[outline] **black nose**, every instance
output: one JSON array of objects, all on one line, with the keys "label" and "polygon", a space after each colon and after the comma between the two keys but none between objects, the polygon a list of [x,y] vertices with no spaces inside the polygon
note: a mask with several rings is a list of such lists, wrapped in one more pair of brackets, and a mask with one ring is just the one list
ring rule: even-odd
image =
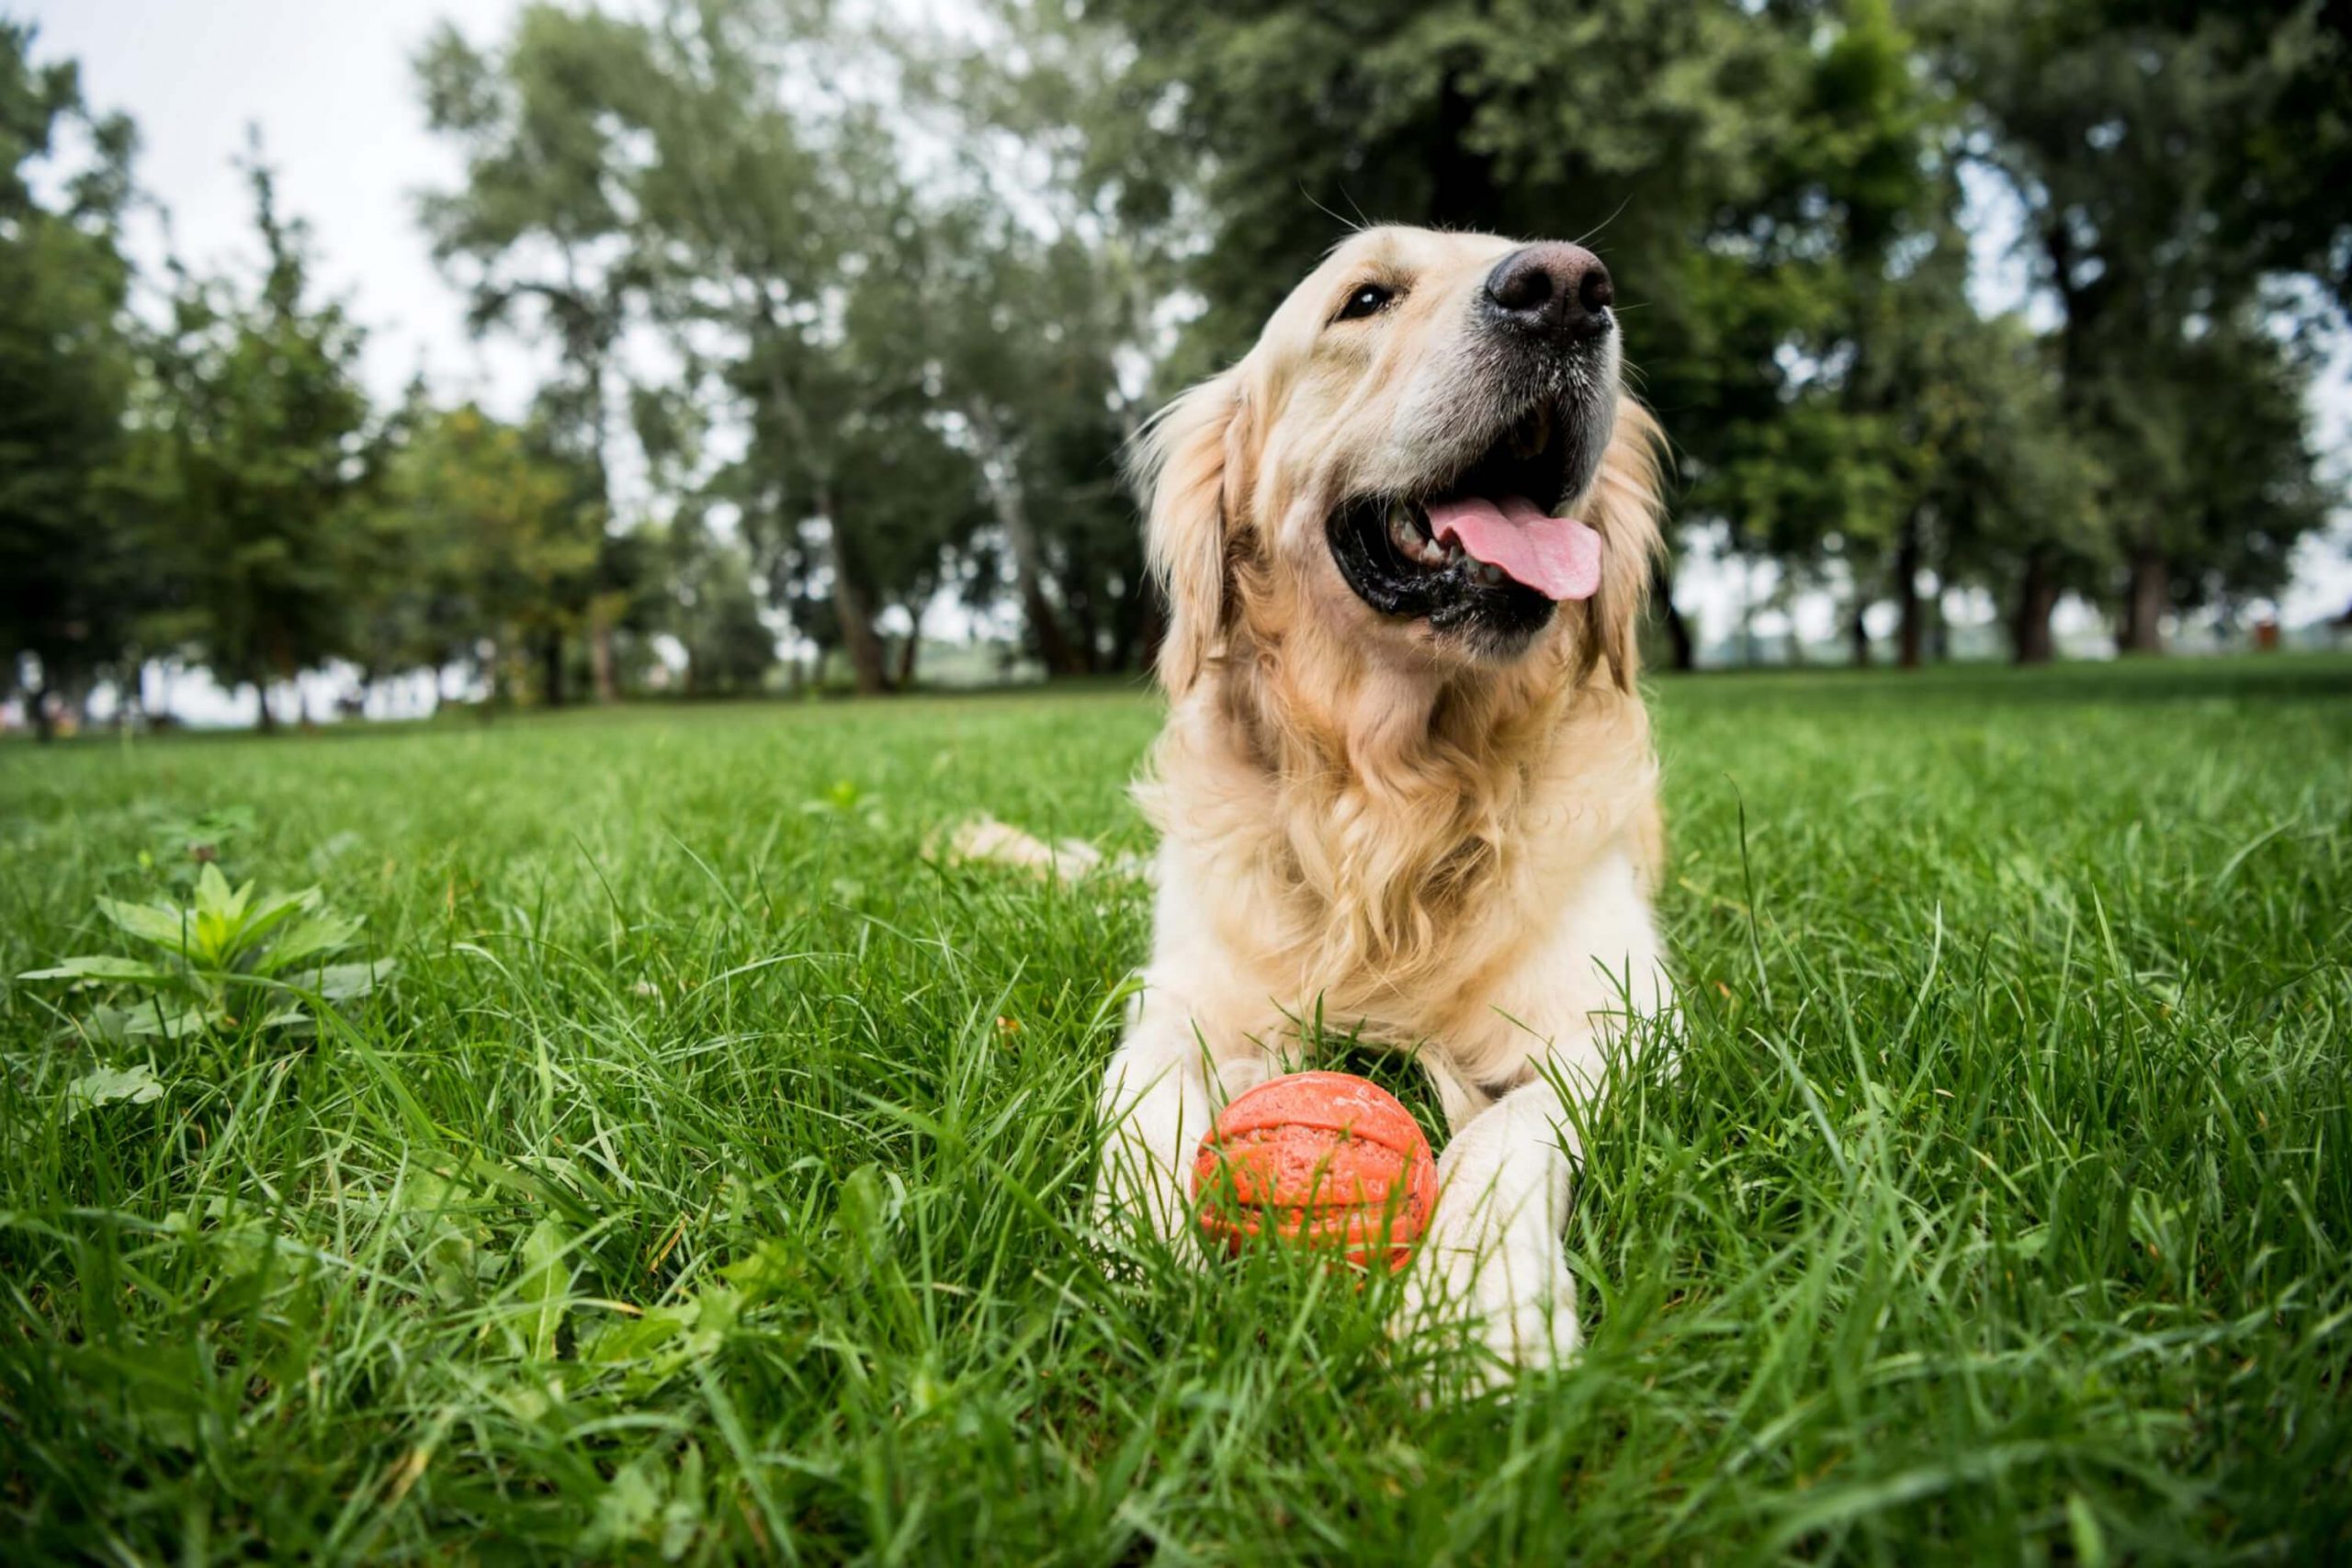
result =
[{"label": "black nose", "polygon": [[1600,339],[1611,330],[1613,287],[1606,266],[1589,250],[1562,242],[1528,245],[1503,257],[1487,275],[1484,291],[1492,315],[1518,331],[1566,343]]}]

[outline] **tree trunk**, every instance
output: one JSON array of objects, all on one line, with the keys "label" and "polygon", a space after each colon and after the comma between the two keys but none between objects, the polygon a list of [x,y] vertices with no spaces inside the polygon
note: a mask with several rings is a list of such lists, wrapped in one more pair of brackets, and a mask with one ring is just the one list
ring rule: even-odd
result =
[{"label": "tree trunk", "polygon": [[609,615],[596,613],[592,619],[589,642],[594,701],[600,705],[610,705],[618,699],[614,643],[614,627]]},{"label": "tree trunk", "polygon": [[902,691],[911,689],[915,675],[920,648],[920,633],[918,628],[910,632],[903,641],[899,651],[894,679],[898,688]]},{"label": "tree trunk", "polygon": [[42,682],[30,694],[30,711],[38,739],[42,743],[53,742],[56,737],[56,719],[51,705],[52,692],[45,673]]},{"label": "tree trunk", "polygon": [[2160,549],[2143,546],[2133,551],[2119,652],[2126,654],[2159,654],[2163,652],[2162,617],[2169,600],[2170,587],[2168,559]]},{"label": "tree trunk", "polygon": [[866,695],[883,694],[890,691],[885,648],[874,626],[873,614],[847,558],[840,520],[831,509],[830,496],[819,497],[827,522],[828,557],[833,578],[833,604],[858,693]]},{"label": "tree trunk", "polygon": [[269,687],[267,682],[256,682],[252,683],[256,694],[258,705],[257,728],[264,735],[274,734],[277,728],[277,718],[271,707]]},{"label": "tree trunk", "polygon": [[564,703],[564,645],[561,631],[551,628],[545,634],[540,651],[542,665],[543,701],[548,708],[560,707]]},{"label": "tree trunk", "polygon": [[1669,668],[1675,672],[1688,672],[1695,669],[1695,643],[1688,622],[1674,599],[1674,582],[1670,570],[1661,561],[1654,569],[1653,599],[1659,608],[1669,648]]},{"label": "tree trunk", "polygon": [[2050,623],[2057,596],[2055,581],[2044,552],[2037,549],[2028,555],[2012,623],[2013,660],[2020,666],[2051,662],[2055,649]]},{"label": "tree trunk", "polygon": [[1857,669],[1871,667],[1871,638],[1866,622],[1867,602],[1858,599],[1851,608],[1848,628],[1852,661]]},{"label": "tree trunk", "polygon": [[[849,562],[842,528],[829,479],[820,478],[812,487],[816,513],[825,519],[827,527],[827,558],[833,576],[832,604],[859,694],[876,696],[889,691],[885,650],[873,625],[873,614]],[[773,348],[785,335],[777,305],[765,282],[754,280],[758,299],[754,342],[768,363],[769,399],[788,429],[806,441],[808,422],[783,371],[784,360]]]},{"label": "tree trunk", "polygon": [[1102,645],[1100,627],[1090,597],[1083,593],[1069,593],[1065,583],[1065,605],[1068,611],[1074,649],[1075,673],[1091,673],[1096,667],[1097,650]]},{"label": "tree trunk", "polygon": [[1025,623],[1049,675],[1085,674],[1091,666],[1087,651],[1080,649],[1069,637],[1044,591],[1045,571],[1042,547],[1026,513],[1025,500],[1002,443],[985,416],[971,415],[973,425],[999,455],[980,465],[994,511],[1006,536]]},{"label": "tree trunk", "polygon": [[1918,590],[1918,578],[1922,567],[1920,532],[1917,517],[1906,518],[1898,541],[1894,570],[1899,610],[1897,666],[1907,670],[1920,667],[1925,633],[1925,605]]}]

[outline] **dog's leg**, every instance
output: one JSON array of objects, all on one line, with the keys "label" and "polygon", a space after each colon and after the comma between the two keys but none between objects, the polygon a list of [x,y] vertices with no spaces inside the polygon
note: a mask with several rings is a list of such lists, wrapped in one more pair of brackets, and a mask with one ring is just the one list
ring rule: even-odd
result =
[{"label": "dog's leg", "polygon": [[1214,1049],[1193,1027],[1192,1010],[1167,993],[1154,990],[1140,997],[1129,1031],[1107,1069],[1099,1102],[1104,1142],[1091,1203],[1097,1224],[1116,1224],[1123,1214],[1139,1216],[1162,1237],[1174,1238],[1189,1224],[1191,1157],[1223,1102],[1265,1077],[1268,1057],[1254,1041],[1221,1029]]},{"label": "dog's leg", "polygon": [[1441,1195],[1427,1235],[1413,1262],[1396,1326],[1401,1334],[1433,1317],[1471,1321],[1486,1345],[1505,1366],[1555,1366],[1573,1355],[1579,1342],[1573,1279],[1561,1250],[1571,1190],[1574,1136],[1559,1092],[1548,1078],[1537,1075],[1478,1113],[1455,1134],[1439,1164]]},{"label": "dog's leg", "polygon": [[1506,1073],[1497,1072],[1498,1050],[1471,1053],[1479,1079],[1513,1085],[1499,1100],[1460,1121],[1440,1162],[1441,1195],[1426,1237],[1408,1274],[1399,1332],[1432,1316],[1471,1321],[1501,1367],[1557,1365],[1574,1354],[1579,1342],[1573,1279],[1562,1251],[1578,1145],[1564,1093],[1587,1105],[1603,1089],[1613,1052],[1642,1049],[1658,1030],[1634,1027],[1634,1020],[1671,1020],[1674,998],[1640,878],[1631,856],[1600,864],[1563,913],[1550,944],[1531,962],[1517,987],[1505,992],[1497,1015],[1516,1021],[1512,1033],[1488,1044],[1507,1048],[1522,1040],[1540,1043]]}]

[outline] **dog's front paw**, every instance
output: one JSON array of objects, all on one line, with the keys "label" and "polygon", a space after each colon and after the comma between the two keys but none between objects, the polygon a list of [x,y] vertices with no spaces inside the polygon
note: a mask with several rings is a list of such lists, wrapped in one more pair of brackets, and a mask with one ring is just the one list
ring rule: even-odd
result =
[{"label": "dog's front paw", "polygon": [[1492,1226],[1476,1221],[1449,1224],[1442,1208],[1408,1267],[1402,1303],[1391,1325],[1396,1336],[1464,1333],[1487,1353],[1480,1373],[1489,1386],[1506,1382],[1521,1371],[1559,1367],[1572,1359],[1580,1343],[1574,1280],[1556,1238],[1535,1225]]}]

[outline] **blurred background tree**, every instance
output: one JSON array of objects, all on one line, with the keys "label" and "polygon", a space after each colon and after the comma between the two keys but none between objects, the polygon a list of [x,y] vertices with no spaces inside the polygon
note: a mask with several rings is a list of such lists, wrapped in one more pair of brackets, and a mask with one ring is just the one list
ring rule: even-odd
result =
[{"label": "blurred background tree", "polygon": [[764,623],[749,556],[740,544],[719,535],[698,510],[681,513],[662,531],[660,564],[668,599],[661,622],[678,641],[685,660],[684,688],[691,695],[734,695],[759,691],[776,660],[775,632]]},{"label": "blurred background tree", "polygon": [[541,430],[509,426],[468,405],[447,411],[421,410],[392,463],[376,513],[391,545],[376,581],[408,596],[390,620],[413,639],[411,659],[433,668],[472,663],[488,682],[493,702],[528,685],[535,668],[541,699],[552,701],[560,675],[544,657],[572,620],[602,552],[601,506],[584,494],[576,460],[557,449]]},{"label": "blurred background tree", "polygon": [[153,645],[180,648],[229,686],[254,689],[262,728],[275,727],[271,688],[353,649],[347,608],[359,554],[357,521],[379,462],[369,400],[356,371],[363,333],[337,303],[313,299],[303,226],[278,212],[273,175],[255,145],[244,164],[265,265],[257,279],[199,276],[175,264],[168,322],[142,343],[147,378],[133,412],[131,468],[141,517],[139,539],[161,590],[148,622]]},{"label": "blurred background tree", "polygon": [[[2352,210],[2340,198],[2352,130],[2345,84],[2352,78],[2352,17],[2340,6],[2256,5],[2222,8],[2130,0],[1928,0],[1920,10],[1930,57],[1973,115],[1962,152],[1999,176],[2022,209],[2037,276],[2056,306],[2055,350],[2065,423],[2096,470],[2104,536],[2088,557],[2055,539],[2028,554],[2021,602],[2033,606],[2055,600],[2048,574],[2116,563],[2120,580],[2094,585],[2120,606],[2119,645],[2127,652],[2159,651],[2164,612],[2265,582],[2234,574],[2262,559],[2283,558],[2324,517],[2310,463],[2300,435],[2282,445],[2269,424],[2262,390],[2291,367],[2290,340],[2322,315],[2317,294],[2280,287],[2293,276],[2316,280],[2340,302],[2352,277]],[[2227,517],[2205,502],[2209,465],[2236,466],[2239,441],[2252,441],[2288,483],[2275,504]],[[2022,634],[2046,656],[2047,631],[2033,626]],[[2244,532],[2260,531],[2260,543],[2242,549]]]},{"label": "blurred background tree", "polygon": [[[476,50],[449,24],[434,33],[415,64],[428,126],[458,144],[465,163],[465,185],[424,197],[419,209],[437,258],[468,294],[470,325],[479,333],[503,332],[554,349],[556,369],[535,396],[535,416],[543,438],[579,465],[582,503],[616,514],[611,454],[622,341],[641,304],[642,282],[625,236],[628,197],[615,175],[623,156],[605,106],[626,85],[615,73],[629,66],[627,36],[598,19],[533,6],[520,17],[511,46],[496,58]],[[602,548],[593,569],[573,581],[575,610],[541,629],[548,699],[563,700],[564,635],[575,623],[586,633],[594,696],[607,702],[617,694],[613,637],[636,590],[628,568],[636,558],[616,541]]]},{"label": "blurred background tree", "polygon": [[[41,64],[23,28],[0,32],[0,613],[12,673],[41,716],[167,653],[264,693],[332,663],[364,688],[429,669],[435,689],[548,704],[660,684],[700,694],[764,686],[786,639],[869,694],[922,680],[923,631],[1005,636],[1048,678],[1142,669],[1159,626],[1117,453],[1160,400],[1242,350],[1289,285],[1352,225],[1379,220],[1587,238],[1615,271],[1637,385],[1674,436],[1674,527],[1684,552],[1770,567],[1774,604],[1830,601],[1852,659],[1950,657],[1949,605],[1993,604],[2015,659],[2053,656],[2053,611],[2069,594],[2107,615],[2121,649],[2153,652],[2185,615],[2229,619],[2280,592],[2299,548],[2340,501],[2314,446],[2308,391],[2352,292],[2352,48],[2342,6],[2270,1],[2222,12],[2160,0],[1639,0],[1152,6],[1127,0],[983,0],[948,15],[796,0],[658,0],[640,7],[534,3],[487,39],[443,27],[412,62],[426,124],[456,156],[457,179],[419,199],[418,220],[479,334],[529,348],[541,374],[511,422],[417,388],[379,412],[357,378],[358,326],[311,287],[304,234],[251,158],[260,276],[138,277],[119,238],[137,197],[130,124],[85,107],[70,64]],[[1665,573],[1658,637],[1678,665],[1702,651]]]},{"label": "blurred background tree", "polygon": [[[72,63],[34,65],[29,29],[0,20],[0,695],[23,682],[31,712],[46,738],[58,701],[76,703],[100,675],[110,672],[135,684],[136,621],[149,590],[113,473],[120,459],[133,363],[123,315],[131,276],[119,243],[135,137],[127,119],[90,114]],[[66,175],[58,197],[45,202],[35,191],[37,165],[53,164],[69,127],[85,131],[94,152],[86,165]]]}]

